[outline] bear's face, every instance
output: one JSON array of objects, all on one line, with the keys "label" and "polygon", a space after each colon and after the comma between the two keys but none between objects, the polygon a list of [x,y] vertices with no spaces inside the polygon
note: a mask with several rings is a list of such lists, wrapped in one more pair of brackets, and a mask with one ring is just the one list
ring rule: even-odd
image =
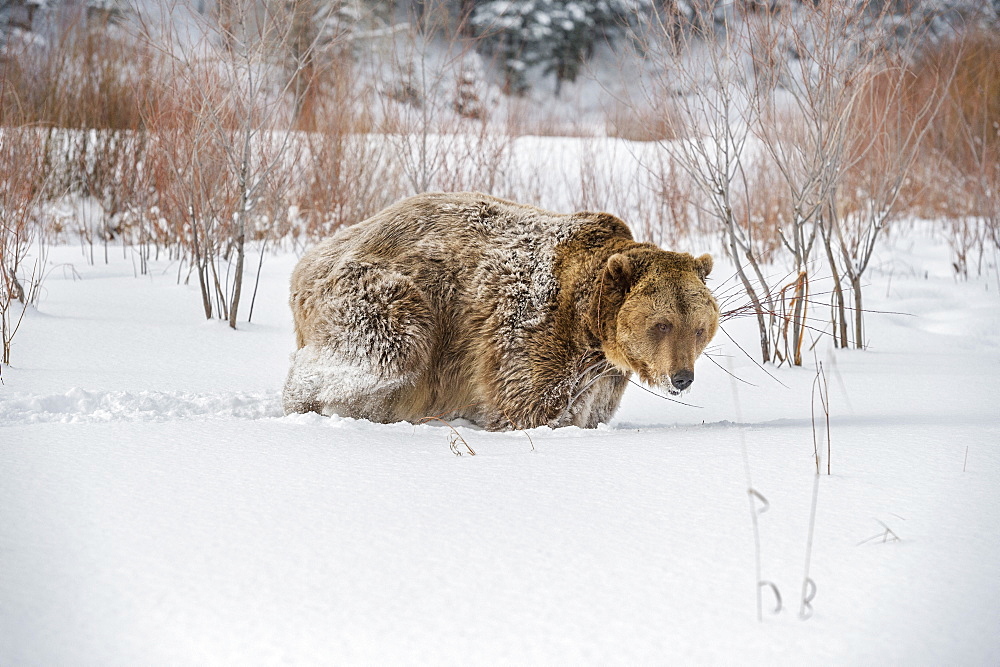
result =
[{"label": "bear's face", "polygon": [[605,355],[617,367],[635,372],[647,384],[660,387],[675,395],[688,388],[694,380],[694,362],[713,338],[718,328],[719,307],[704,282],[713,264],[710,254],[695,258],[688,254],[668,252],[647,245],[609,257],[605,276],[617,292],[617,313],[604,329],[603,343]]}]

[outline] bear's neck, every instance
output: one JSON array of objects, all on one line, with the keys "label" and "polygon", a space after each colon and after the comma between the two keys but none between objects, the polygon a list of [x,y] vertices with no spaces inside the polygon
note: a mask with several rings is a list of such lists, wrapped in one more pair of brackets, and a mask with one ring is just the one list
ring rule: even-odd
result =
[{"label": "bear's neck", "polygon": [[575,343],[589,348],[603,351],[607,340],[614,334],[614,323],[625,296],[619,293],[614,281],[608,276],[606,268],[608,260],[613,254],[625,251],[640,244],[631,239],[610,239],[598,248],[586,248],[577,253],[564,264],[564,271],[567,281],[561,283],[571,288],[565,291],[572,295],[571,302],[563,305],[571,306],[568,316],[584,324],[573,328],[583,336]]}]

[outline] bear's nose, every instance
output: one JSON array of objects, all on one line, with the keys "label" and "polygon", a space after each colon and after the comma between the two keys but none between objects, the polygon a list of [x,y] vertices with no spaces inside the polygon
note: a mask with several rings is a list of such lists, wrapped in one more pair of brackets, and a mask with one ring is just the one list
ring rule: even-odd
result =
[{"label": "bear's nose", "polygon": [[671,381],[675,388],[679,390],[685,390],[694,382],[694,375],[693,370],[683,370],[676,373],[671,376]]}]

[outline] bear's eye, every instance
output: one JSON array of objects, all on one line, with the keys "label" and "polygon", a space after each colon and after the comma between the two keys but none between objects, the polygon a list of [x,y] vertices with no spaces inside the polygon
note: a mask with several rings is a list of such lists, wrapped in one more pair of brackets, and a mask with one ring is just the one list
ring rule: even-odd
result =
[{"label": "bear's eye", "polygon": [[698,329],[696,332],[696,337],[701,339],[704,335],[705,331],[702,327],[702,329]]},{"label": "bear's eye", "polygon": [[669,333],[672,329],[672,325],[669,323],[661,323],[656,324],[656,330],[660,333],[664,334]]}]

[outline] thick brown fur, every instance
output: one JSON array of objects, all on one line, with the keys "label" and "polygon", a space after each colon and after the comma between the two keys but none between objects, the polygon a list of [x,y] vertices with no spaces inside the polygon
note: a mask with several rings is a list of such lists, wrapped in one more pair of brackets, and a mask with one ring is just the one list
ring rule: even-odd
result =
[{"label": "thick brown fur", "polygon": [[304,255],[292,275],[290,300],[298,345],[284,391],[285,413],[314,411],[381,422],[418,421],[428,416],[463,417],[490,429],[574,425],[591,428],[612,418],[632,372],[648,383],[677,393],[673,380],[693,371],[694,361],[717,331],[718,307],[704,282],[712,266],[712,257],[670,252],[634,241],[626,224],[610,214],[586,212],[562,215],[476,193],[418,195],[400,202],[318,244]]}]

